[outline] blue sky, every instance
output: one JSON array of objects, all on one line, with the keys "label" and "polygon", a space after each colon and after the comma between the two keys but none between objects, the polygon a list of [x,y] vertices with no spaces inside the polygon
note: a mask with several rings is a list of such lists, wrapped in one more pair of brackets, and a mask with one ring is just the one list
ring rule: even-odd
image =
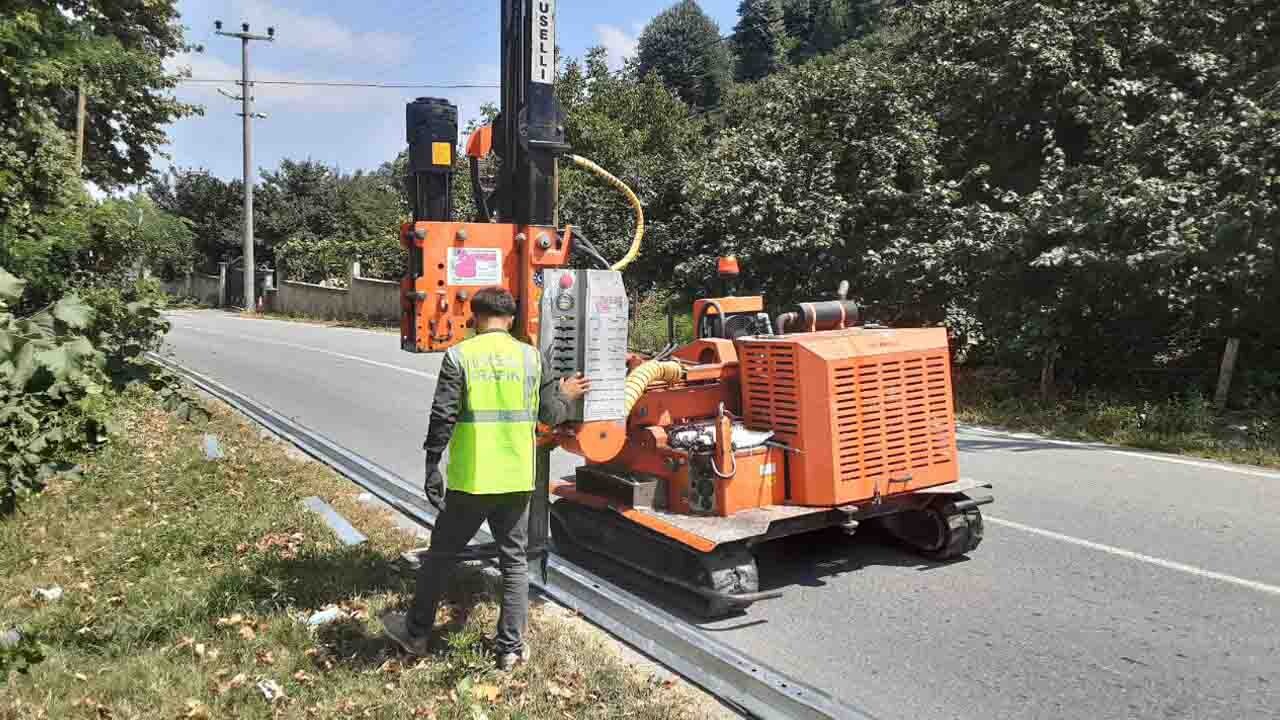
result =
[{"label": "blue sky", "polygon": [[[276,26],[276,43],[252,43],[252,66],[256,79],[409,82],[497,83],[499,70],[498,0],[370,0],[363,2],[328,0],[178,0],[189,42],[205,45],[204,52],[175,59],[171,67],[187,66],[196,78],[239,78],[240,41],[213,35],[213,20],[224,20],[224,29],[236,29],[243,21],[262,34],[270,24]],[[255,167],[273,169],[282,158],[311,158],[349,171],[372,168],[393,157],[404,145],[404,103],[419,95],[445,96],[459,105],[464,116],[472,116],[483,102],[497,100],[497,89],[427,91],[257,85],[255,109],[269,116],[254,125]],[[236,84],[183,84],[175,93],[180,99],[205,106],[205,116],[180,120],[169,128],[168,160],[158,161],[160,167],[204,168],[222,178],[241,175],[241,137],[239,105],[217,93],[217,87],[237,95]],[[562,54],[578,57],[591,46],[605,45],[614,64],[634,52],[635,37],[646,22],[675,0],[629,0],[625,2],[559,0],[557,13],[558,35]],[[702,0],[701,5],[728,33],[736,21],[737,0]]]}]

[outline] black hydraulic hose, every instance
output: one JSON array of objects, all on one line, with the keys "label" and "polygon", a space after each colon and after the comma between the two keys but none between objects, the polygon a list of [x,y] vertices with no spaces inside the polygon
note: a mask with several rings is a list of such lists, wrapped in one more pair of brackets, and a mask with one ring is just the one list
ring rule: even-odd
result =
[{"label": "black hydraulic hose", "polygon": [[586,236],[585,236],[575,227],[572,231],[572,236],[575,241],[575,245],[600,265],[604,269],[610,269],[611,265],[602,255]]},{"label": "black hydraulic hose", "polygon": [[470,157],[470,174],[473,196],[477,212],[478,221],[483,222],[491,222],[491,217],[484,191],[481,185],[480,159],[475,157]]},{"label": "black hydraulic hose", "polygon": [[725,318],[723,310],[720,304],[715,300],[707,300],[702,312],[694,320],[695,339],[702,339],[702,323],[706,316],[706,307],[710,306],[715,308],[721,325],[721,331],[724,328]]}]

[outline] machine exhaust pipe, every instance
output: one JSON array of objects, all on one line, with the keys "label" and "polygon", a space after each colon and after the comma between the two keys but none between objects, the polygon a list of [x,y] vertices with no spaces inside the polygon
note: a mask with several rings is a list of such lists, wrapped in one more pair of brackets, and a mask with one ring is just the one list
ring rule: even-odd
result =
[{"label": "machine exhaust pipe", "polygon": [[807,332],[842,329],[857,324],[860,318],[860,307],[856,302],[845,300],[800,303],[796,310],[781,314],[775,320],[775,332],[780,335],[789,332]]}]

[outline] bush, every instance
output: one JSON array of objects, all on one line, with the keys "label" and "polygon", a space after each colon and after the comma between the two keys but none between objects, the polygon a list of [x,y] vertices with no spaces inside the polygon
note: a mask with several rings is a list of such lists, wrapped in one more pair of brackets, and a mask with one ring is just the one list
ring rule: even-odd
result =
[{"label": "bush", "polygon": [[160,388],[172,384],[167,378],[152,378],[141,361],[142,354],[157,347],[168,325],[160,315],[159,287],[149,281],[121,288],[98,287],[67,295],[22,318],[8,311],[21,298],[26,283],[0,268],[0,459],[0,515],[14,507],[19,496],[40,489],[52,475],[70,470],[73,454],[106,442],[109,433],[112,389],[145,380]]},{"label": "bush", "polygon": [[1216,417],[1211,403],[1201,394],[1194,393],[1184,398],[1173,398],[1157,403],[1146,403],[1143,408],[1140,425],[1142,430],[1157,435],[1171,435],[1201,433],[1207,432],[1215,425]]},{"label": "bush", "polygon": [[663,348],[668,342],[668,326],[667,313],[669,305],[675,314],[675,338],[677,343],[689,343],[693,338],[693,330],[691,312],[687,306],[673,306],[672,302],[677,302],[674,294],[665,292],[655,292],[644,295],[634,304],[631,321],[629,345],[631,349],[646,352],[655,352]]}]

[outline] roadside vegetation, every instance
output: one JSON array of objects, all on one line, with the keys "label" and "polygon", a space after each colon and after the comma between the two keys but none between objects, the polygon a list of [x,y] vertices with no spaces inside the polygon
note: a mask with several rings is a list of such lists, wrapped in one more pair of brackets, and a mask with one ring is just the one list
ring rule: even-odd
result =
[{"label": "roadside vegetation", "polygon": [[[717,27],[695,0],[678,0],[642,29],[635,56],[618,69],[599,48],[561,62],[557,86],[570,145],[628,182],[644,202],[648,230],[644,250],[625,275],[637,313],[635,348],[654,351],[666,343],[666,304],[682,311],[677,335],[685,335],[690,300],[716,291],[715,257],[734,253],[744,268],[741,293],[765,293],[771,313],[798,301],[826,297],[846,278],[867,319],[893,326],[946,325],[961,375],[1001,377],[998,385],[959,383],[968,420],[1266,463],[1280,412],[1280,244],[1280,92],[1280,6],[1273,2],[1114,3],[1107,0],[934,0],[906,4],[873,0],[742,0],[734,27]],[[161,177],[150,164],[168,123],[201,110],[170,99],[176,79],[164,69],[186,46],[174,1],[91,0],[64,14],[55,4],[18,1],[0,19],[0,266],[27,283],[20,299],[7,301],[15,322],[93,286],[149,272],[166,279],[239,256],[240,187],[197,168],[176,168]],[[367,171],[346,172],[312,160],[288,160],[263,172],[255,208],[261,259],[293,279],[316,282],[343,277],[354,259],[370,277],[397,278],[404,261],[395,230],[408,215],[403,153]],[[561,221],[585,232],[608,259],[622,256],[631,235],[631,214],[622,199],[568,166],[560,176]],[[113,122],[90,122],[82,168],[74,163],[75,86],[90,87],[90,112]],[[1225,408],[1206,408],[1225,346],[1235,338],[1241,351]],[[454,191],[456,217],[471,218],[469,175],[460,164]],[[93,201],[83,186],[86,179],[109,191],[142,184],[144,194]],[[59,320],[48,331],[68,339],[83,330]]]},{"label": "roadside vegetation", "polygon": [[[359,489],[315,463],[292,455],[226,410],[214,407],[210,421],[192,424],[163,409],[158,395],[140,387],[123,395],[112,412],[120,437],[100,452],[79,458],[79,474],[51,479],[48,488],[0,526],[0,630],[16,624],[28,639],[23,647],[44,660],[0,664],[0,718],[440,718],[701,718],[719,712],[681,687],[649,677],[624,663],[604,637],[563,615],[537,605],[531,619],[532,663],[508,676],[495,673],[483,641],[497,617],[487,582],[479,571],[466,571],[439,620],[451,624],[447,652],[421,661],[392,652],[376,619],[384,609],[406,605],[412,597],[412,575],[399,567],[399,553],[422,543],[393,525],[380,511],[358,500]],[[313,494],[327,500],[371,538],[364,546],[344,547],[300,502]],[[313,628],[308,622],[317,612],[338,608],[342,619]],[[209,460],[203,451],[204,435],[216,436],[223,459]],[[57,587],[62,597],[52,601],[32,592]]]},{"label": "roadside vegetation", "polygon": [[1239,409],[1220,413],[1206,396],[1194,390],[1188,394],[1090,389],[1065,398],[1046,401],[1039,398],[1036,387],[1012,373],[961,369],[955,379],[958,420],[965,423],[1041,434],[1058,438],[1098,442],[1239,463],[1280,468],[1280,413],[1273,409]]},{"label": "roadside vegetation", "polygon": [[[558,84],[570,145],[624,179],[644,201],[648,231],[644,250],[625,275],[638,310],[635,348],[651,350],[666,344],[665,301],[684,311],[693,297],[716,292],[715,257],[735,253],[743,264],[743,292],[763,292],[773,313],[796,301],[828,297],[847,278],[868,319],[892,326],[946,325],[962,370],[1012,376],[997,392],[964,396],[972,419],[1202,454],[1262,459],[1280,408],[1280,275],[1276,228],[1280,226],[1280,95],[1274,89],[1280,58],[1280,6],[1269,2],[1116,3],[1105,0],[934,0],[927,2],[743,0],[735,27],[716,27],[694,0],[679,0],[644,27],[634,59],[615,70],[599,48],[563,61]],[[379,225],[359,218],[407,215],[408,203],[396,181],[403,170],[403,155],[360,177],[307,162],[286,162],[264,178],[259,220],[267,247],[297,280],[341,276],[350,259],[397,276],[395,224]],[[202,242],[218,239],[222,261],[237,253],[236,208],[219,182],[193,170],[179,170],[151,191],[160,207],[196,222]],[[584,231],[608,259],[622,256],[632,232],[625,202],[579,171],[561,173],[562,221]],[[1196,409],[1197,398],[1214,397],[1214,373],[1230,338],[1241,340],[1235,382],[1225,411]],[[1153,419],[1186,408],[1197,420],[1189,430],[1151,430]],[[468,173],[459,171],[454,195],[458,217],[472,216]],[[347,206],[373,209],[370,215],[343,214]]]}]

